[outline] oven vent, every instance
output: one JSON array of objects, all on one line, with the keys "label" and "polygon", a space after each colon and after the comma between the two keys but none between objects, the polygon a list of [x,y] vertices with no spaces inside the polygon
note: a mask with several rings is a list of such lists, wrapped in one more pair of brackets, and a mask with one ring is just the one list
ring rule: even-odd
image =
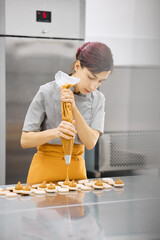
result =
[{"label": "oven vent", "polygon": [[125,133],[117,133],[105,134],[100,138],[99,143],[99,162],[100,170],[106,171],[109,170],[118,170],[133,169],[149,167],[156,166],[159,160],[160,154],[160,132],[137,132],[131,133],[133,132]]}]

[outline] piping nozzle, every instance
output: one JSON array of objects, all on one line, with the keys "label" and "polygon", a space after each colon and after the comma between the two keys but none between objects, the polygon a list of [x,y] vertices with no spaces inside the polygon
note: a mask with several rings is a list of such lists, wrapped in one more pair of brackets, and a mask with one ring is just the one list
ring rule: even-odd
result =
[{"label": "piping nozzle", "polygon": [[72,155],[65,155],[65,161],[66,165],[69,165],[70,164],[71,156]]}]

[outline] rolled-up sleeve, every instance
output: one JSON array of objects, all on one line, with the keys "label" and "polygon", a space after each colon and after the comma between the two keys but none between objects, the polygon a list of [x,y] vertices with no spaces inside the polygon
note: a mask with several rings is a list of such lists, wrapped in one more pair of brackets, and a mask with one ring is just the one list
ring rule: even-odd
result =
[{"label": "rolled-up sleeve", "polygon": [[23,129],[21,130],[29,132],[32,131],[37,132],[41,130],[41,125],[45,117],[45,113],[44,100],[43,96],[42,85],[39,90],[35,96],[28,109],[25,119],[23,127]]},{"label": "rolled-up sleeve", "polygon": [[105,111],[105,98],[103,94],[99,92],[99,94],[95,97],[93,105],[92,114],[91,122],[90,126],[91,128],[99,131],[101,136],[104,132],[104,127]]}]

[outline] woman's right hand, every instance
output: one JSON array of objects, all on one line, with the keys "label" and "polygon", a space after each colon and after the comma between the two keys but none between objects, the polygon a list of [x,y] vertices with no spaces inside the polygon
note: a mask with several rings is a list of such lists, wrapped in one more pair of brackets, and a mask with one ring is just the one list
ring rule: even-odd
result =
[{"label": "woman's right hand", "polygon": [[68,140],[72,138],[73,137],[75,137],[75,135],[77,132],[74,126],[75,122],[75,120],[73,120],[72,123],[66,121],[62,121],[58,127],[57,128],[57,136],[58,138],[62,137]]}]

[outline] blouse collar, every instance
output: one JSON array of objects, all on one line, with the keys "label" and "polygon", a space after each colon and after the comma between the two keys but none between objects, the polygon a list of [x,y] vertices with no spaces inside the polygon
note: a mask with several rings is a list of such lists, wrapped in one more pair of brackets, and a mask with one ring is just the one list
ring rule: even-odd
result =
[{"label": "blouse collar", "polygon": [[78,94],[76,94],[74,92],[75,88],[74,85],[69,89],[76,95],[86,97],[86,95],[81,93],[80,91]]}]

